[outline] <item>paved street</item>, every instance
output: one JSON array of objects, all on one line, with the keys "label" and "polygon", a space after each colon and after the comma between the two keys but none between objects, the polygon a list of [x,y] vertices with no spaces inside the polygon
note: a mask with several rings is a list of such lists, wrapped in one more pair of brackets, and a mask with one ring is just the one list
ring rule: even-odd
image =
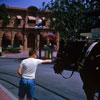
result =
[{"label": "paved street", "polygon": [[[67,79],[62,78],[62,76],[55,74],[53,70],[53,64],[42,64],[38,67],[36,75],[36,84],[35,97],[39,99],[40,100],[86,100],[86,98],[84,92],[82,88],[82,82],[80,78],[79,73],[75,72],[73,76],[71,77],[73,78]],[[18,98],[17,94],[18,92],[18,84],[20,79],[17,75],[17,71],[19,64],[21,60],[17,59],[0,59],[0,84],[2,84],[4,86],[10,91]],[[69,71],[64,71],[63,75],[68,76],[72,73]]]}]

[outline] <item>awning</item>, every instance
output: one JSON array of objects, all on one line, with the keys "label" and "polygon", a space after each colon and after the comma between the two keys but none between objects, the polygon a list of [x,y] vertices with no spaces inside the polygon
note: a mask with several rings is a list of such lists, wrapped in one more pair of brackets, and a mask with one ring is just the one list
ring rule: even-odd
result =
[{"label": "awning", "polygon": [[41,18],[44,20],[47,18],[43,17]]},{"label": "awning", "polygon": [[30,16],[28,16],[28,19],[31,20],[36,20],[36,17]]},{"label": "awning", "polygon": [[18,15],[17,16],[16,15],[17,19],[22,19],[22,16]]}]

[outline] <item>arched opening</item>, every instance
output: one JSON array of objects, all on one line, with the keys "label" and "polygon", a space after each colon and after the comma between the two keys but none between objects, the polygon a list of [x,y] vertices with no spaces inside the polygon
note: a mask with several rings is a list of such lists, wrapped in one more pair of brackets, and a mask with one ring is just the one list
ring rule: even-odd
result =
[{"label": "arched opening", "polygon": [[6,47],[11,46],[11,34],[7,32],[5,33],[4,34],[2,38],[2,47]]},{"label": "arched opening", "polygon": [[27,39],[28,37],[28,42],[27,45],[28,43],[28,48],[32,48],[35,49],[35,35],[33,33],[29,33]]},{"label": "arched opening", "polygon": [[23,35],[20,33],[16,33],[14,39],[14,47],[20,47],[22,45],[23,41]]}]

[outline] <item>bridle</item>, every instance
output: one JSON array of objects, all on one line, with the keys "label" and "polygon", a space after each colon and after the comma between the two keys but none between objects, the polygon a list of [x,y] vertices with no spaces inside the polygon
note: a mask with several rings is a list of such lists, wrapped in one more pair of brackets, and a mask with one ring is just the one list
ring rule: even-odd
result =
[{"label": "bridle", "polygon": [[[75,71],[74,69],[71,74],[69,75],[71,76],[66,77],[66,75],[65,77],[61,71],[60,75],[65,79],[68,79],[72,77]],[[74,64],[69,65],[74,67],[76,65]],[[59,64],[62,64],[60,61]],[[64,50],[62,53],[64,54]],[[61,58],[56,58],[59,59]],[[60,52],[60,54],[61,54],[61,53]],[[55,63],[55,62],[54,61],[54,63]]]}]

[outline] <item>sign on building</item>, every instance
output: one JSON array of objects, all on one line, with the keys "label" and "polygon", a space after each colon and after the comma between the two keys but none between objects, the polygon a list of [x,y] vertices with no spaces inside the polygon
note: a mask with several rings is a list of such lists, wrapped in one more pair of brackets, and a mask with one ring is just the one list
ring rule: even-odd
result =
[{"label": "sign on building", "polygon": [[92,34],[92,38],[95,39],[100,39],[100,33],[94,32]]}]

